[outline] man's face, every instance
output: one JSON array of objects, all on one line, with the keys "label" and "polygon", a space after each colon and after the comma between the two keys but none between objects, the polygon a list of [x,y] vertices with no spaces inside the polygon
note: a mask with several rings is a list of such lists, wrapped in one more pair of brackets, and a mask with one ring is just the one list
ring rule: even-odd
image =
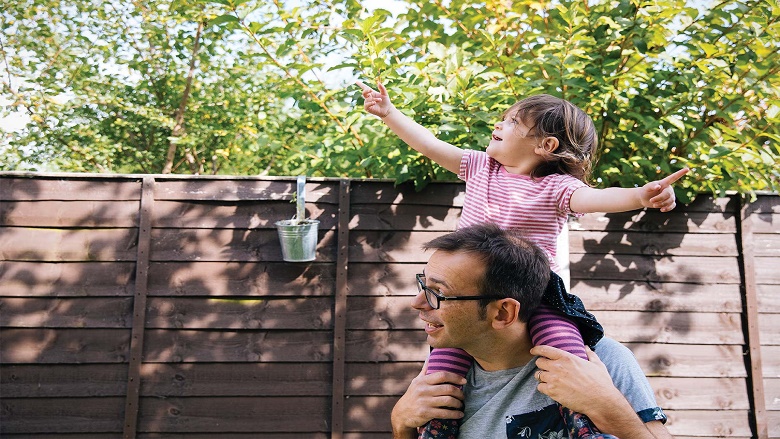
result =
[{"label": "man's face", "polygon": [[[480,317],[479,300],[454,301],[450,300],[441,301],[438,309],[433,309],[426,300],[424,292],[420,292],[414,299],[412,307],[419,311],[420,319],[426,323],[425,330],[428,335],[427,341],[433,348],[456,347],[469,351],[469,347],[478,341],[481,334],[485,333],[489,325],[486,319]],[[472,296],[481,294],[477,285],[479,280],[484,277],[486,268],[483,262],[471,254],[460,252],[453,253],[437,250],[430,258],[424,270],[426,286],[446,296]]]}]

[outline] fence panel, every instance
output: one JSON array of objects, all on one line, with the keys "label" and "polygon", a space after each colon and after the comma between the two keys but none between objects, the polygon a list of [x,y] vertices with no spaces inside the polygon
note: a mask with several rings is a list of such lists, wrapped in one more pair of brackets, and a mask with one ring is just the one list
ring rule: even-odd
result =
[{"label": "fence panel", "polygon": [[[132,435],[139,438],[318,438],[371,439],[388,436],[391,407],[420,368],[428,351],[420,323],[409,304],[416,291],[412,275],[421,271],[429,255],[420,250],[424,242],[456,228],[465,190],[461,183],[433,183],[420,192],[385,181],[316,179],[307,180],[307,215],[320,221],[316,261],[309,263],[284,263],[273,222],[293,216],[294,178],[43,175],[0,172],[0,390],[0,436],[47,438],[68,436],[95,439]],[[764,426],[768,437],[780,438],[780,280],[780,196],[762,195],[742,209],[740,199],[702,197],[669,213],[645,211],[579,217],[570,221],[570,285],[613,337],[632,349],[670,418],[669,431],[679,438],[757,438]],[[151,183],[149,249],[144,298],[142,359],[133,367],[131,353],[144,180]],[[134,431],[123,426],[130,410],[136,410]],[[131,386],[138,386],[137,405],[128,404]],[[343,317],[338,313],[339,300],[345,300]],[[765,411],[753,399],[760,394]]]},{"label": "fence panel", "polygon": [[75,177],[64,178],[46,177],[0,177],[0,330],[2,334],[0,376],[1,410],[0,434],[38,434],[51,437],[66,433],[103,435],[121,432],[127,380],[127,365],[129,354],[140,188],[140,178],[99,179]]}]

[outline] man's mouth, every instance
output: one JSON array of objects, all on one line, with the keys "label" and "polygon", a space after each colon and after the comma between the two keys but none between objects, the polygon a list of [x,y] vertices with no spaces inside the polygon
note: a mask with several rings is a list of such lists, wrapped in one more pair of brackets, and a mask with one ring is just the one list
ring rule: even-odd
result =
[{"label": "man's mouth", "polygon": [[492,135],[492,138],[493,140],[502,141],[503,139],[495,135]]},{"label": "man's mouth", "polygon": [[424,320],[423,321],[425,324],[425,329],[428,330],[430,329],[431,330],[437,329],[443,327],[443,325],[437,324]]}]

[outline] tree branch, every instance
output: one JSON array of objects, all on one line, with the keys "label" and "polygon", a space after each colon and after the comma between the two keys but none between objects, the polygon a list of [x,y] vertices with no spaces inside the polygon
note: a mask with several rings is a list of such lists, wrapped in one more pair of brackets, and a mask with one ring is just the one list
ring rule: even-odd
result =
[{"label": "tree branch", "polygon": [[172,169],[177,147],[176,139],[180,138],[184,133],[184,116],[190,93],[193,80],[198,51],[199,51],[202,32],[204,27],[204,21],[199,22],[195,38],[185,87],[179,106],[174,116],[175,124],[171,135],[172,139],[169,144],[164,167],[162,171],[163,174],[170,174]]}]

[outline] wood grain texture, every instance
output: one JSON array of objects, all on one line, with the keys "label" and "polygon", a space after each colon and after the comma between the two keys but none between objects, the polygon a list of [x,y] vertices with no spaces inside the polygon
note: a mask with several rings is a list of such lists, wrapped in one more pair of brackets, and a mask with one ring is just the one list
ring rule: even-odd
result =
[{"label": "wood grain texture", "polygon": [[[325,439],[331,436],[334,352],[333,348],[339,217],[348,224],[346,279],[343,439],[387,438],[389,411],[422,366],[428,351],[420,321],[409,300],[417,294],[413,275],[422,271],[430,254],[420,250],[424,243],[456,228],[465,195],[463,183],[432,183],[419,193],[409,184],[397,186],[391,181],[350,180],[349,208],[339,210],[339,179],[307,179],[307,216],[321,220],[316,262],[284,263],[273,222],[293,216],[294,178],[154,176],[151,245],[140,381],[138,438]],[[780,319],[780,196],[761,195],[745,209],[753,240],[740,243],[739,199],[701,196],[669,213],[645,210],[615,214],[589,214],[570,221],[571,288],[604,325],[609,336],[624,342],[633,352],[670,418],[669,429],[677,438],[749,438],[752,411],[746,355],[750,352],[745,333],[742,247],[752,248],[763,382],[770,438],[780,438]],[[1,437],[99,439],[121,437],[127,382],[136,270],[141,176],[21,176],[0,173],[0,389]]]},{"label": "wood grain texture", "polygon": [[134,261],[136,256],[137,234],[137,229],[66,229],[15,227],[4,228],[0,238],[0,259],[14,261],[66,262],[73,261]]},{"label": "wood grain texture", "polygon": [[135,274],[135,262],[53,262],[31,261],[14,261],[4,260],[0,266],[0,289],[2,296],[14,297],[30,297],[34,296],[53,297],[132,296],[134,287],[131,281]]},{"label": "wood grain texture", "polygon": [[320,296],[333,296],[335,289],[335,265],[325,263],[291,264],[280,261],[234,261],[212,262],[193,261],[189,262],[156,262],[150,265],[149,296],[211,297],[216,296],[274,296],[297,297]]}]

